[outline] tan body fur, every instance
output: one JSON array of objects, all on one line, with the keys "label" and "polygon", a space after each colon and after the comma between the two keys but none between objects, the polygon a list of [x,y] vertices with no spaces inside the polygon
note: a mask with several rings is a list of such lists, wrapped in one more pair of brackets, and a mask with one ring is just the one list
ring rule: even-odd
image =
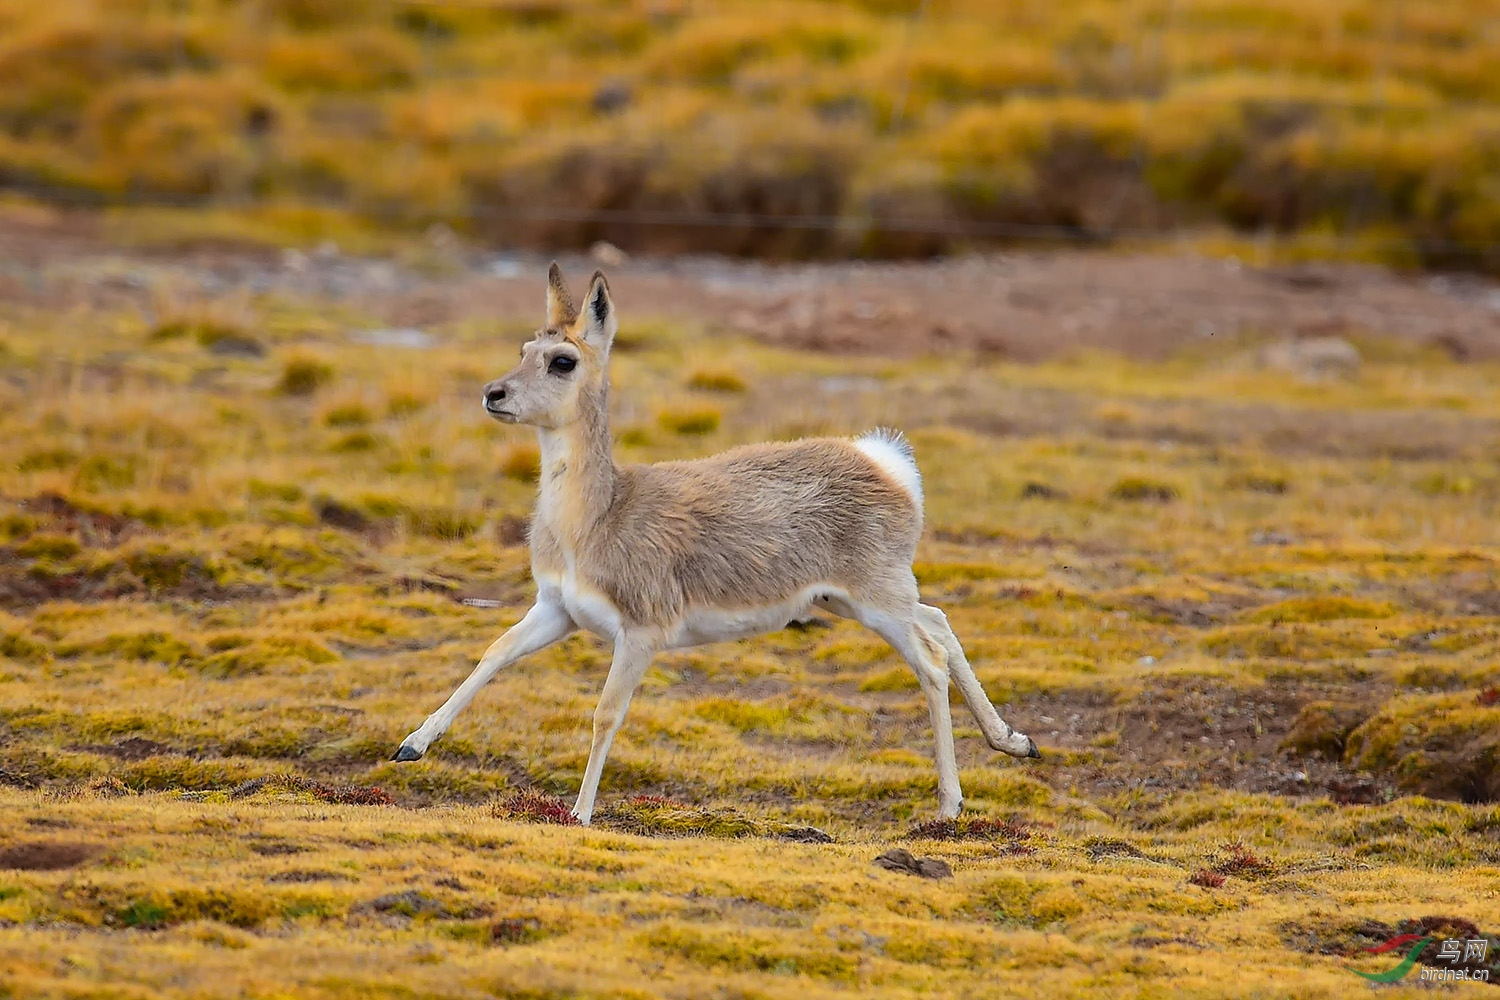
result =
[{"label": "tan body fur", "polygon": [[939,772],[940,815],[955,816],[961,805],[946,687],[952,677],[992,747],[1017,756],[1037,756],[1034,742],[1007,726],[991,706],[940,610],[920,604],[911,565],[922,529],[921,481],[909,447],[899,435],[880,430],[853,440],[828,438],[741,447],[706,459],[621,467],[613,461],[608,419],[607,355],[617,325],[605,280],[596,274],[579,317],[554,265],[549,277],[548,325],[523,349],[522,365],[486,387],[485,409],[501,421],[536,425],[542,452],[541,488],[531,531],[532,565],[539,598],[529,613],[489,649],[469,678],[397,751],[396,760],[417,760],[494,674],[509,663],[582,627],[614,642],[615,655],[595,717],[594,739],[575,814],[587,824],[610,743],[654,652],[778,630],[816,606],[859,621],[891,642],[915,670],[929,705]]}]

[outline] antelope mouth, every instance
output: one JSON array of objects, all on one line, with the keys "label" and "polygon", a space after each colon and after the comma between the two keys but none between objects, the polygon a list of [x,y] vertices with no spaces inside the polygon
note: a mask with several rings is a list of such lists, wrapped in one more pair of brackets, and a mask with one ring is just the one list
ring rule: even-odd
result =
[{"label": "antelope mouth", "polygon": [[492,416],[506,422],[514,422],[518,415],[513,411],[492,404],[487,401],[482,405],[486,412]]}]

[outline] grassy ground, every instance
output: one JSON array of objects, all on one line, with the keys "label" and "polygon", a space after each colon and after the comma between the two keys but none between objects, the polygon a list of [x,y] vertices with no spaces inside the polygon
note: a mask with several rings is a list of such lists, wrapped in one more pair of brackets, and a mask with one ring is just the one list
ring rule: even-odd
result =
[{"label": "grassy ground", "polygon": [[[250,205],[235,229],[277,241],[308,241],[362,224],[411,228],[441,221],[489,240],[551,248],[608,238],[632,251],[694,248],[761,255],[922,254],[964,243],[963,232],[1013,237],[1039,225],[1077,234],[1205,227],[1301,236],[1309,251],[1500,269],[1494,140],[1500,117],[1500,8],[1494,0],[1257,2],[1234,0],[1011,0],[776,0],[373,0],[0,1],[0,185],[64,202]],[[726,227],[697,225],[700,213],[739,216]]]},{"label": "grassy ground", "polygon": [[[960,766],[972,822],[956,830],[912,829],[936,811],[927,717],[914,679],[877,639],[842,621],[660,658],[633,707],[605,772],[598,829],[538,824],[550,795],[576,792],[606,652],[585,637],[524,661],[497,679],[421,763],[385,760],[527,604],[530,590],[521,535],[537,459],[528,437],[482,418],[477,387],[509,366],[527,325],[473,315],[430,330],[425,348],[359,341],[369,323],[354,306],[272,292],[189,301],[158,288],[152,309],[10,302],[0,308],[0,785],[0,996],[777,996],[789,994],[1334,996],[1368,989],[1346,966],[1375,971],[1394,964],[1357,953],[1404,928],[1500,923],[1496,497],[1500,497],[1498,369],[1368,335],[1357,374],[1312,384],[1256,366],[1251,342],[1217,344],[1151,365],[1097,354],[1029,366],[958,355],[901,362],[776,351],[696,326],[627,315],[615,367],[618,452],[629,462],[701,454],[741,441],[892,423],[909,429],[926,476],[930,516],[917,570],[927,599],[946,608],[994,702],[1044,749],[1040,762],[1000,758],[960,719]],[[893,846],[950,863],[953,879],[927,880],[871,864]]]}]

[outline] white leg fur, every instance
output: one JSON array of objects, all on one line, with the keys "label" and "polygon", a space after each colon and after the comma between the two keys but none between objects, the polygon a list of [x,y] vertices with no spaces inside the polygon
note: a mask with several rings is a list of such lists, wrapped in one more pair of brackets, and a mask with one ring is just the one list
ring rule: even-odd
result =
[{"label": "white leg fur", "polygon": [[962,808],[962,795],[957,767],[948,690],[947,654],[943,646],[931,640],[916,624],[912,616],[897,616],[871,608],[855,605],[856,619],[890,643],[906,660],[916,675],[927,701],[934,738],[934,754],[939,774],[939,818],[955,818]]},{"label": "white leg fur", "polygon": [[441,707],[429,716],[422,725],[404,740],[392,759],[398,761],[419,760],[484,686],[502,669],[521,657],[559,641],[575,629],[574,623],[560,604],[555,599],[539,594],[538,601],[523,618],[490,646],[473,671]]},{"label": "white leg fur", "polygon": [[956,683],[962,696],[973,714],[988,744],[992,749],[1019,757],[1040,757],[1033,739],[1014,730],[1000,717],[966,659],[963,649],[942,611],[936,607],[921,605],[918,609],[920,627],[945,650],[948,673]]},{"label": "white leg fur", "polygon": [[572,812],[584,826],[590,823],[601,776],[613,739],[622,723],[633,695],[661,644],[658,638],[626,630],[617,637],[613,660],[594,715],[592,744],[578,799]]}]

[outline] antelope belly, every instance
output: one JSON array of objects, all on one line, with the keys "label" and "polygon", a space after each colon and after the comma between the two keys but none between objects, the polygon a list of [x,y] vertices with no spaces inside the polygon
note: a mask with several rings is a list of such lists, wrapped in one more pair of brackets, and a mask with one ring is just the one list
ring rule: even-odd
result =
[{"label": "antelope belly", "polygon": [[673,647],[686,647],[748,637],[782,629],[793,619],[806,617],[816,596],[828,588],[814,587],[805,589],[787,600],[761,607],[733,609],[705,608],[692,608],[683,618],[670,644]]}]

